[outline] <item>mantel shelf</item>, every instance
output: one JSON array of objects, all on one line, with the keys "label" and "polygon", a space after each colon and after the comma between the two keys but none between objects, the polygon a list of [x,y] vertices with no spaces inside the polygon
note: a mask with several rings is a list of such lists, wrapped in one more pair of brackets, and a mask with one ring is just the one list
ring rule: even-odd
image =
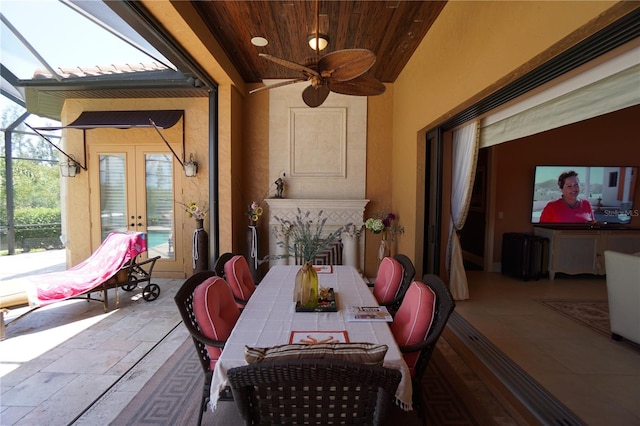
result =
[{"label": "mantel shelf", "polygon": [[365,199],[353,200],[316,199],[270,198],[264,200],[269,208],[269,220],[270,230],[269,241],[270,253],[276,253],[283,248],[278,245],[279,238],[278,230],[281,224],[278,219],[294,222],[299,210],[305,214],[309,211],[313,218],[321,211],[326,221],[324,229],[327,232],[332,232],[342,226],[350,224],[355,226],[358,231],[349,237],[343,235],[343,243],[344,247],[343,260],[345,264],[349,264],[359,270],[364,270],[364,238],[361,238],[359,230],[364,224],[364,210],[369,200]]}]

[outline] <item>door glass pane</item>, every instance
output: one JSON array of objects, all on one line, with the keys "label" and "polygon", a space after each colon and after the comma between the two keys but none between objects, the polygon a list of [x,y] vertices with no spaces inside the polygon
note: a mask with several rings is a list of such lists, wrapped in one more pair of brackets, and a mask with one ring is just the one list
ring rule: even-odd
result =
[{"label": "door glass pane", "polygon": [[118,231],[123,232],[127,231],[126,200],[126,158],[125,154],[103,154],[99,156],[100,190],[101,226],[101,239],[104,240],[107,235],[113,231]]},{"label": "door glass pane", "polygon": [[146,207],[147,217],[148,253],[150,257],[161,256],[166,259],[174,259],[174,214],[173,177],[172,158],[171,154],[145,154]]}]

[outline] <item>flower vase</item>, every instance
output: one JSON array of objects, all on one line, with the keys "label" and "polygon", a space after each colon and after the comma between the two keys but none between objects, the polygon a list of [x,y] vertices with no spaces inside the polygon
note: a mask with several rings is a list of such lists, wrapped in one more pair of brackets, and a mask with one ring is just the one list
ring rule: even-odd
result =
[{"label": "flower vase", "polygon": [[318,303],[318,276],[316,271],[313,267],[312,262],[306,262],[297,273],[295,279],[295,287],[296,301],[302,306],[310,308],[316,307]]},{"label": "flower vase", "polygon": [[208,260],[209,256],[208,235],[206,231],[204,230],[203,219],[196,219],[196,228],[193,235],[193,252],[192,256],[193,260],[193,271],[194,273],[207,270],[209,269],[209,264]]},{"label": "flower vase", "polygon": [[389,256],[390,254],[390,248],[386,233],[387,232],[383,231],[380,245],[378,253],[379,264],[381,263],[384,258]]}]

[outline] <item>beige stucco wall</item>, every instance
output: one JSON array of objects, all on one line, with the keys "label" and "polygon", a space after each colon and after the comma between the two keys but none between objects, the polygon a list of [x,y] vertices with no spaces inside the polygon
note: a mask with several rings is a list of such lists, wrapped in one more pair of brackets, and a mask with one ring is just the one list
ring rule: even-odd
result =
[{"label": "beige stucco wall", "polygon": [[[393,136],[394,84],[385,84],[386,90],[383,94],[368,98],[367,124],[367,153],[366,194],[365,198],[370,200],[365,211],[365,218],[371,217],[375,213],[390,207],[398,216],[399,224],[405,225],[405,218],[393,203],[392,192],[392,168],[394,152]],[[378,249],[381,237],[367,231],[365,249],[365,276],[372,277],[377,276],[378,260]],[[404,234],[397,239],[404,239]]]},{"label": "beige stucco wall", "polygon": [[231,164],[232,148],[231,135],[232,127],[231,106],[232,102],[231,97],[232,95],[231,86],[227,85],[222,85],[218,90],[218,127],[219,131],[218,136],[218,173],[217,180],[219,195],[219,199],[226,201],[219,205],[218,219],[220,224],[219,230],[220,246],[221,252],[232,251],[232,230],[231,226],[224,226],[221,224],[230,224],[232,215],[231,195],[233,191],[231,174],[232,170]]},{"label": "beige stucco wall", "polygon": [[[246,238],[248,218],[245,214],[251,202],[256,201],[263,207],[264,213],[257,223],[258,235],[260,239],[258,257],[262,258],[268,254],[268,242],[269,238],[268,221],[268,206],[260,201],[268,196],[272,183],[269,177],[269,165],[270,161],[269,148],[269,92],[256,96],[245,96],[243,103],[243,109],[242,113],[245,123],[242,142],[243,150],[242,160],[244,172],[242,176],[242,204],[238,222],[238,248],[244,253],[246,249]],[[248,85],[247,91],[259,86],[258,84]],[[260,268],[262,273],[266,272],[267,262]]]},{"label": "beige stucco wall", "polygon": [[[209,171],[208,166],[209,150],[208,141],[209,123],[207,98],[183,98],[179,99],[76,99],[66,100],[62,113],[62,124],[68,123],[78,117],[84,111],[133,110],[185,110],[184,127],[185,149],[187,159],[191,153],[199,164],[197,177],[193,178],[182,177],[183,173],[178,162],[174,160],[174,166],[182,184],[176,188],[174,195],[177,201],[205,203],[209,201]],[[63,202],[63,233],[67,240],[68,266],[73,266],[90,256],[97,247],[97,243],[89,237],[99,228],[99,223],[92,222],[91,210],[100,208],[91,204],[93,199],[90,192],[98,190],[90,187],[90,176],[99,172],[92,168],[87,171],[83,171],[76,177],[62,180],[64,197]],[[95,129],[86,131],[88,163],[92,161],[89,155],[92,144],[143,144],[167,147],[155,128],[146,129]],[[185,260],[178,270],[165,273],[159,271],[157,276],[186,276],[192,273],[191,255],[194,221],[176,207],[176,227],[180,229],[182,238],[176,240],[176,253],[183,252]],[[63,132],[63,143],[67,152],[73,153],[80,160],[83,155],[83,131],[75,129],[68,129]],[[163,136],[170,143],[178,147],[176,154],[181,157],[182,131],[182,121],[171,128],[161,130]],[[205,221],[205,230],[210,226],[208,217]]]},{"label": "beige stucco wall", "polygon": [[[559,45],[565,49],[593,32],[610,21],[611,15],[604,12],[618,10],[616,2],[484,2],[450,1],[394,84],[393,109],[392,165],[393,173],[391,192],[393,206],[398,210],[407,233],[399,240],[398,250],[414,258],[415,253],[420,253],[424,237],[416,233],[425,214],[417,208],[424,203],[419,198],[424,191],[417,186],[421,179],[417,172],[424,173],[424,155],[418,156],[419,148],[424,142],[424,132],[447,117],[469,105],[473,99],[488,94],[487,88],[496,88],[517,77],[516,71],[529,62],[535,63],[556,53]],[[421,270],[417,267],[417,276],[421,276]],[[593,20],[592,25],[582,28]],[[448,225],[443,223],[445,233]]]}]

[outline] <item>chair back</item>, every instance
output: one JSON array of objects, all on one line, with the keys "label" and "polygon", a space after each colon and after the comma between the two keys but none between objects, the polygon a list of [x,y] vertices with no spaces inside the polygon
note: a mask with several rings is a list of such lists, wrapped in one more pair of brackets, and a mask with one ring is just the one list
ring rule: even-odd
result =
[{"label": "chair back", "polygon": [[416,281],[412,282],[397,313],[391,326],[392,333],[401,350],[413,376],[421,378],[425,371],[436,343],[442,332],[451,313],[455,307],[455,303],[447,287],[437,275],[428,274],[423,277],[423,282]]},{"label": "chair back", "polygon": [[174,299],[184,323],[194,342],[202,366],[205,373],[212,372],[226,340],[230,334],[240,314],[239,310],[235,303],[232,293],[227,283],[221,278],[216,276],[213,271],[202,271],[193,275],[186,280],[176,294]]},{"label": "chair back", "polygon": [[[433,321],[435,310],[436,296],[434,292],[422,282],[414,281],[411,284],[399,309],[396,314],[390,327],[395,340],[401,348],[414,346],[425,341]],[[404,353],[404,358],[413,376],[415,373],[415,368],[419,354],[419,350]]]},{"label": "chair back", "polygon": [[401,303],[404,298],[407,291],[415,276],[415,268],[411,260],[406,255],[402,254],[397,254],[392,257],[401,264],[403,271],[402,281],[399,289],[396,296],[396,302],[389,309],[393,316],[395,314],[399,308]]},{"label": "chair back", "polygon": [[225,277],[232,291],[238,306],[242,308],[246,304],[256,288],[255,284],[246,259],[241,255],[235,255],[224,264]]},{"label": "chair back", "polygon": [[224,267],[225,263],[231,259],[234,255],[234,254],[230,252],[226,252],[219,256],[215,263],[214,267],[214,271],[216,275],[225,279],[226,280],[225,272]]},{"label": "chair back", "polygon": [[384,257],[380,263],[374,285],[373,294],[379,304],[386,306],[393,304],[401,284],[403,276],[403,270],[402,266],[398,261],[391,257]]},{"label": "chair back", "polygon": [[331,359],[306,359],[291,361],[268,361],[230,369],[227,373],[236,404],[246,424],[289,424],[326,425],[330,419],[333,424],[357,424],[378,425],[382,424],[388,408],[393,402],[395,393],[401,378],[401,373],[396,369]]}]

